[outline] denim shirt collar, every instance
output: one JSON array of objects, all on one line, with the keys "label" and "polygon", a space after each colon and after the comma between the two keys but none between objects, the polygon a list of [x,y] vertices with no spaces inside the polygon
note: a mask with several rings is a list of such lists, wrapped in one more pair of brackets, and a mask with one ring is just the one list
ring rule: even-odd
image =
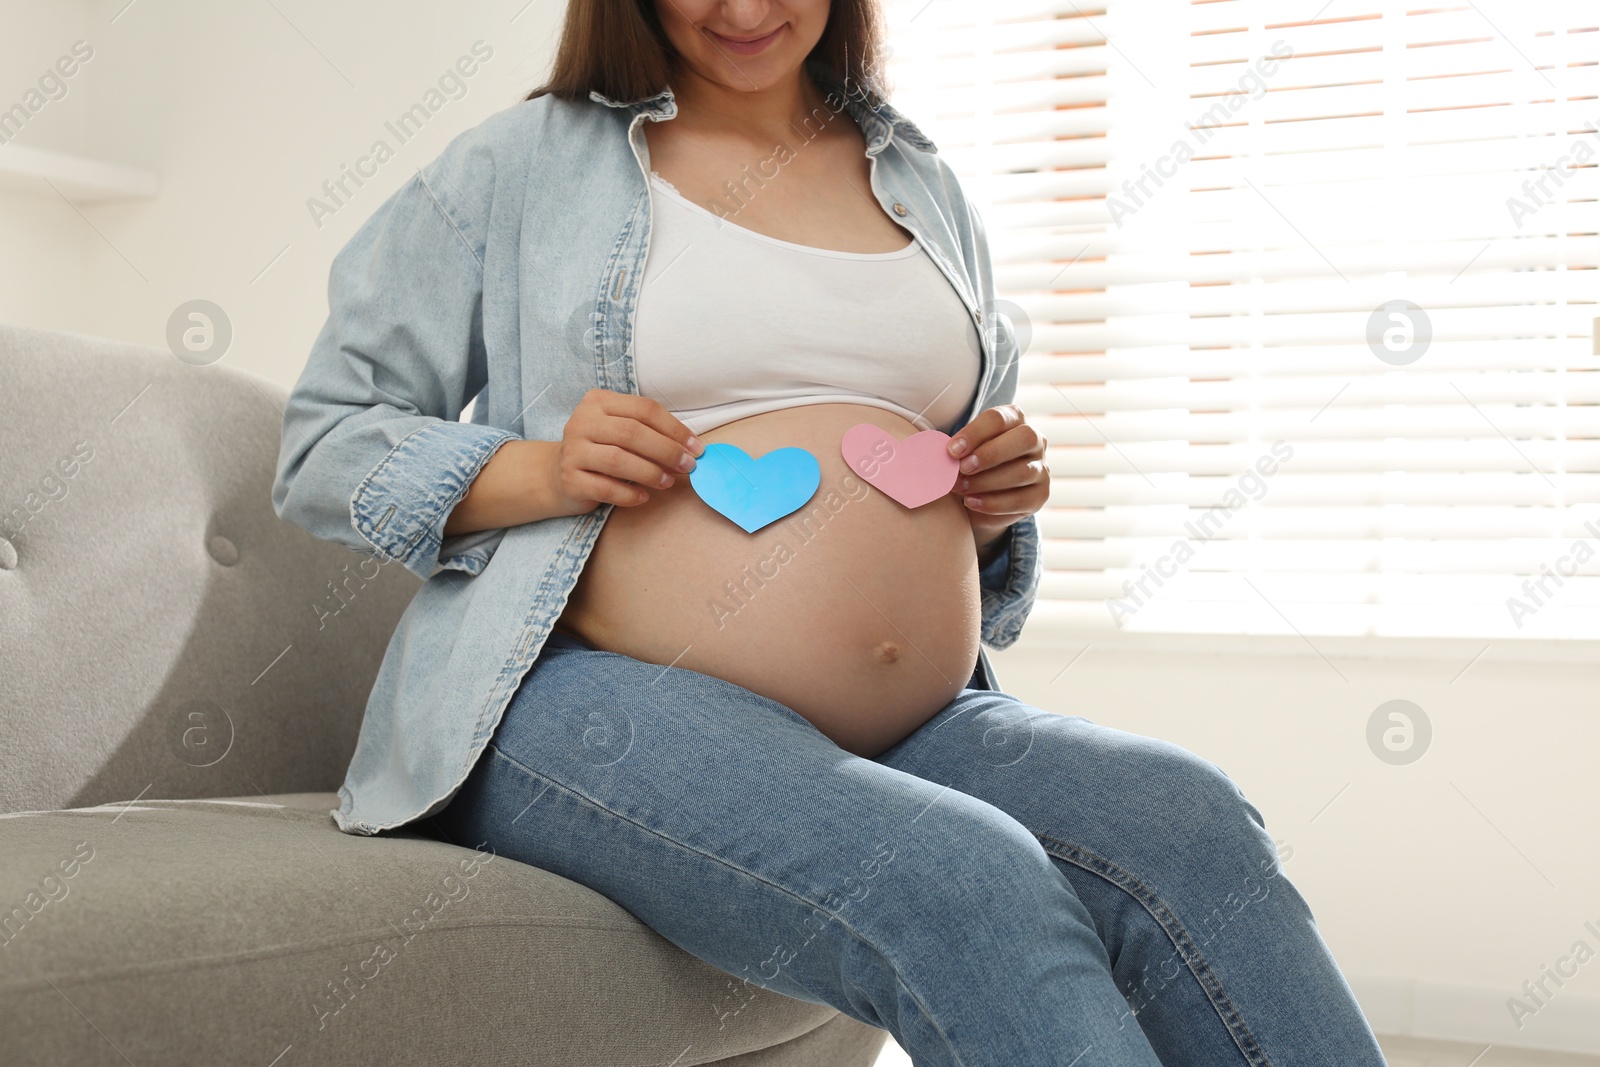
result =
[{"label": "denim shirt collar", "polygon": [[[854,91],[829,68],[819,62],[808,60],[806,65],[818,84],[830,95],[842,98],[846,108],[861,128],[867,140],[867,155],[875,155],[882,151],[892,137],[898,136],[912,146],[927,152],[937,152],[937,147],[917,126],[886,101],[856,86]],[[590,99],[610,107],[631,109],[636,113],[646,113],[658,119],[670,119],[678,113],[673,91],[670,87],[650,96],[636,101],[617,101],[593,89],[589,95]]]}]

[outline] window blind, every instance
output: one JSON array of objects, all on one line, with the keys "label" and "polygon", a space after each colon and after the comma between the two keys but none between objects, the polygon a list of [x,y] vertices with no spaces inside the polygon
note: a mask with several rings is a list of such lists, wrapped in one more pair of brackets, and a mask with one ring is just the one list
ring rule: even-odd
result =
[{"label": "window blind", "polygon": [[1003,311],[1024,344],[1017,402],[1049,440],[1051,504],[1040,516],[1045,574],[1030,628],[1243,634],[1600,638],[1600,360],[1595,341],[1600,252],[1600,9],[1591,2],[1471,2],[1412,10],[1393,0],[1099,0],[889,0],[892,100],[938,144],[986,221]]}]

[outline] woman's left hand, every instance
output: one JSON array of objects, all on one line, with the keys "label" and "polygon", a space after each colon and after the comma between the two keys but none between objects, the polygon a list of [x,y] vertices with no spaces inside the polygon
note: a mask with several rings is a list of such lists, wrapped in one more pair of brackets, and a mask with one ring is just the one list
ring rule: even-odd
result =
[{"label": "woman's left hand", "polygon": [[960,473],[952,490],[967,508],[981,562],[988,563],[1001,534],[1013,524],[1043,508],[1048,501],[1050,472],[1045,457],[1047,440],[1025,421],[1024,413],[1012,403],[984,410],[962,429],[953,434],[946,448],[952,456],[961,458]]}]

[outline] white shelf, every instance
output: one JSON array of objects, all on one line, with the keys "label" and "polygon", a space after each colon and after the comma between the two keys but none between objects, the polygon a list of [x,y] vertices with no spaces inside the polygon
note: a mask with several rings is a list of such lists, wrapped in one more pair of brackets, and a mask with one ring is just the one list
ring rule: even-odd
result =
[{"label": "white shelf", "polygon": [[8,143],[0,146],[0,190],[36,195],[55,196],[52,186],[73,203],[86,203],[154,197],[159,187],[159,179],[156,173],[82,156]]}]

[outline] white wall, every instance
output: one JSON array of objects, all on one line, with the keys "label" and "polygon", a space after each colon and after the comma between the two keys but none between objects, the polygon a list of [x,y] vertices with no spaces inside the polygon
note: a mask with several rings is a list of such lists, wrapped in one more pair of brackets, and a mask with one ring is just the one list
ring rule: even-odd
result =
[{"label": "white wall", "polygon": [[[54,195],[0,194],[6,248],[0,259],[0,321],[164,344],[167,316],[182,302],[202,297],[220,305],[233,321],[234,341],[223,361],[292,385],[325,317],[328,264],[359,223],[418,167],[435,157],[451,137],[523,96],[547,71],[562,8],[555,0],[503,0],[465,5],[367,0],[328,5],[295,0],[242,4],[181,0],[32,0],[7,6],[0,50],[0,107],[9,106],[78,38],[88,39],[96,54],[72,80],[70,92],[35,115],[15,144],[83,153],[160,173],[161,193],[153,200],[72,207]],[[494,52],[465,83],[465,96],[445,102],[418,136],[401,146],[383,124],[415,102],[479,39]],[[397,152],[335,215],[315,225],[305,202],[382,136]]]},{"label": "white wall", "polygon": [[[1274,835],[1295,849],[1287,867],[1379,1027],[1390,1032],[1600,1051],[1600,960],[1587,964],[1521,1031],[1512,1028],[1504,1001],[1582,937],[1600,949],[1584,920],[1600,921],[1600,832],[1595,783],[1600,754],[1600,664],[1576,658],[1518,661],[1497,645],[1452,683],[1477,646],[1413,646],[1395,640],[1353,647],[1319,642],[1348,680],[1303,646],[1273,642],[1098,641],[1064,675],[1059,672],[1084,644],[1033,633],[995,661],[1007,689],[1039,706],[1179,742],[1221,764],[1262,810]],[[33,0],[8,6],[0,39],[0,107],[9,106],[80,37],[96,49],[63,98],[40,110],[15,143],[89,154],[159,172],[163,188],[154,200],[73,208],[54,197],[0,192],[0,321],[164,344],[166,318],[177,304],[199,297],[219,303],[231,317],[236,337],[225,362],[291,385],[325,316],[327,266],[361,220],[454,134],[516,100],[545,73],[562,6],[554,0],[506,0],[470,5],[361,0],[332,5],[280,0],[274,5],[152,0]],[[495,54],[426,128],[319,230],[305,203],[480,38]],[[1365,746],[1365,722],[1378,703],[1400,696],[1424,707],[1436,730],[1431,752],[1410,767],[1384,765]]]},{"label": "white wall", "polygon": [[[89,229],[63,201],[0,193],[0,321],[69,330],[84,330]],[[84,0],[49,2],[8,4],[0,31],[0,110],[17,103],[77,40],[89,38],[89,4]],[[82,152],[89,105],[89,68],[63,80],[66,95],[48,102],[30,121],[15,143],[66,152]]]}]

